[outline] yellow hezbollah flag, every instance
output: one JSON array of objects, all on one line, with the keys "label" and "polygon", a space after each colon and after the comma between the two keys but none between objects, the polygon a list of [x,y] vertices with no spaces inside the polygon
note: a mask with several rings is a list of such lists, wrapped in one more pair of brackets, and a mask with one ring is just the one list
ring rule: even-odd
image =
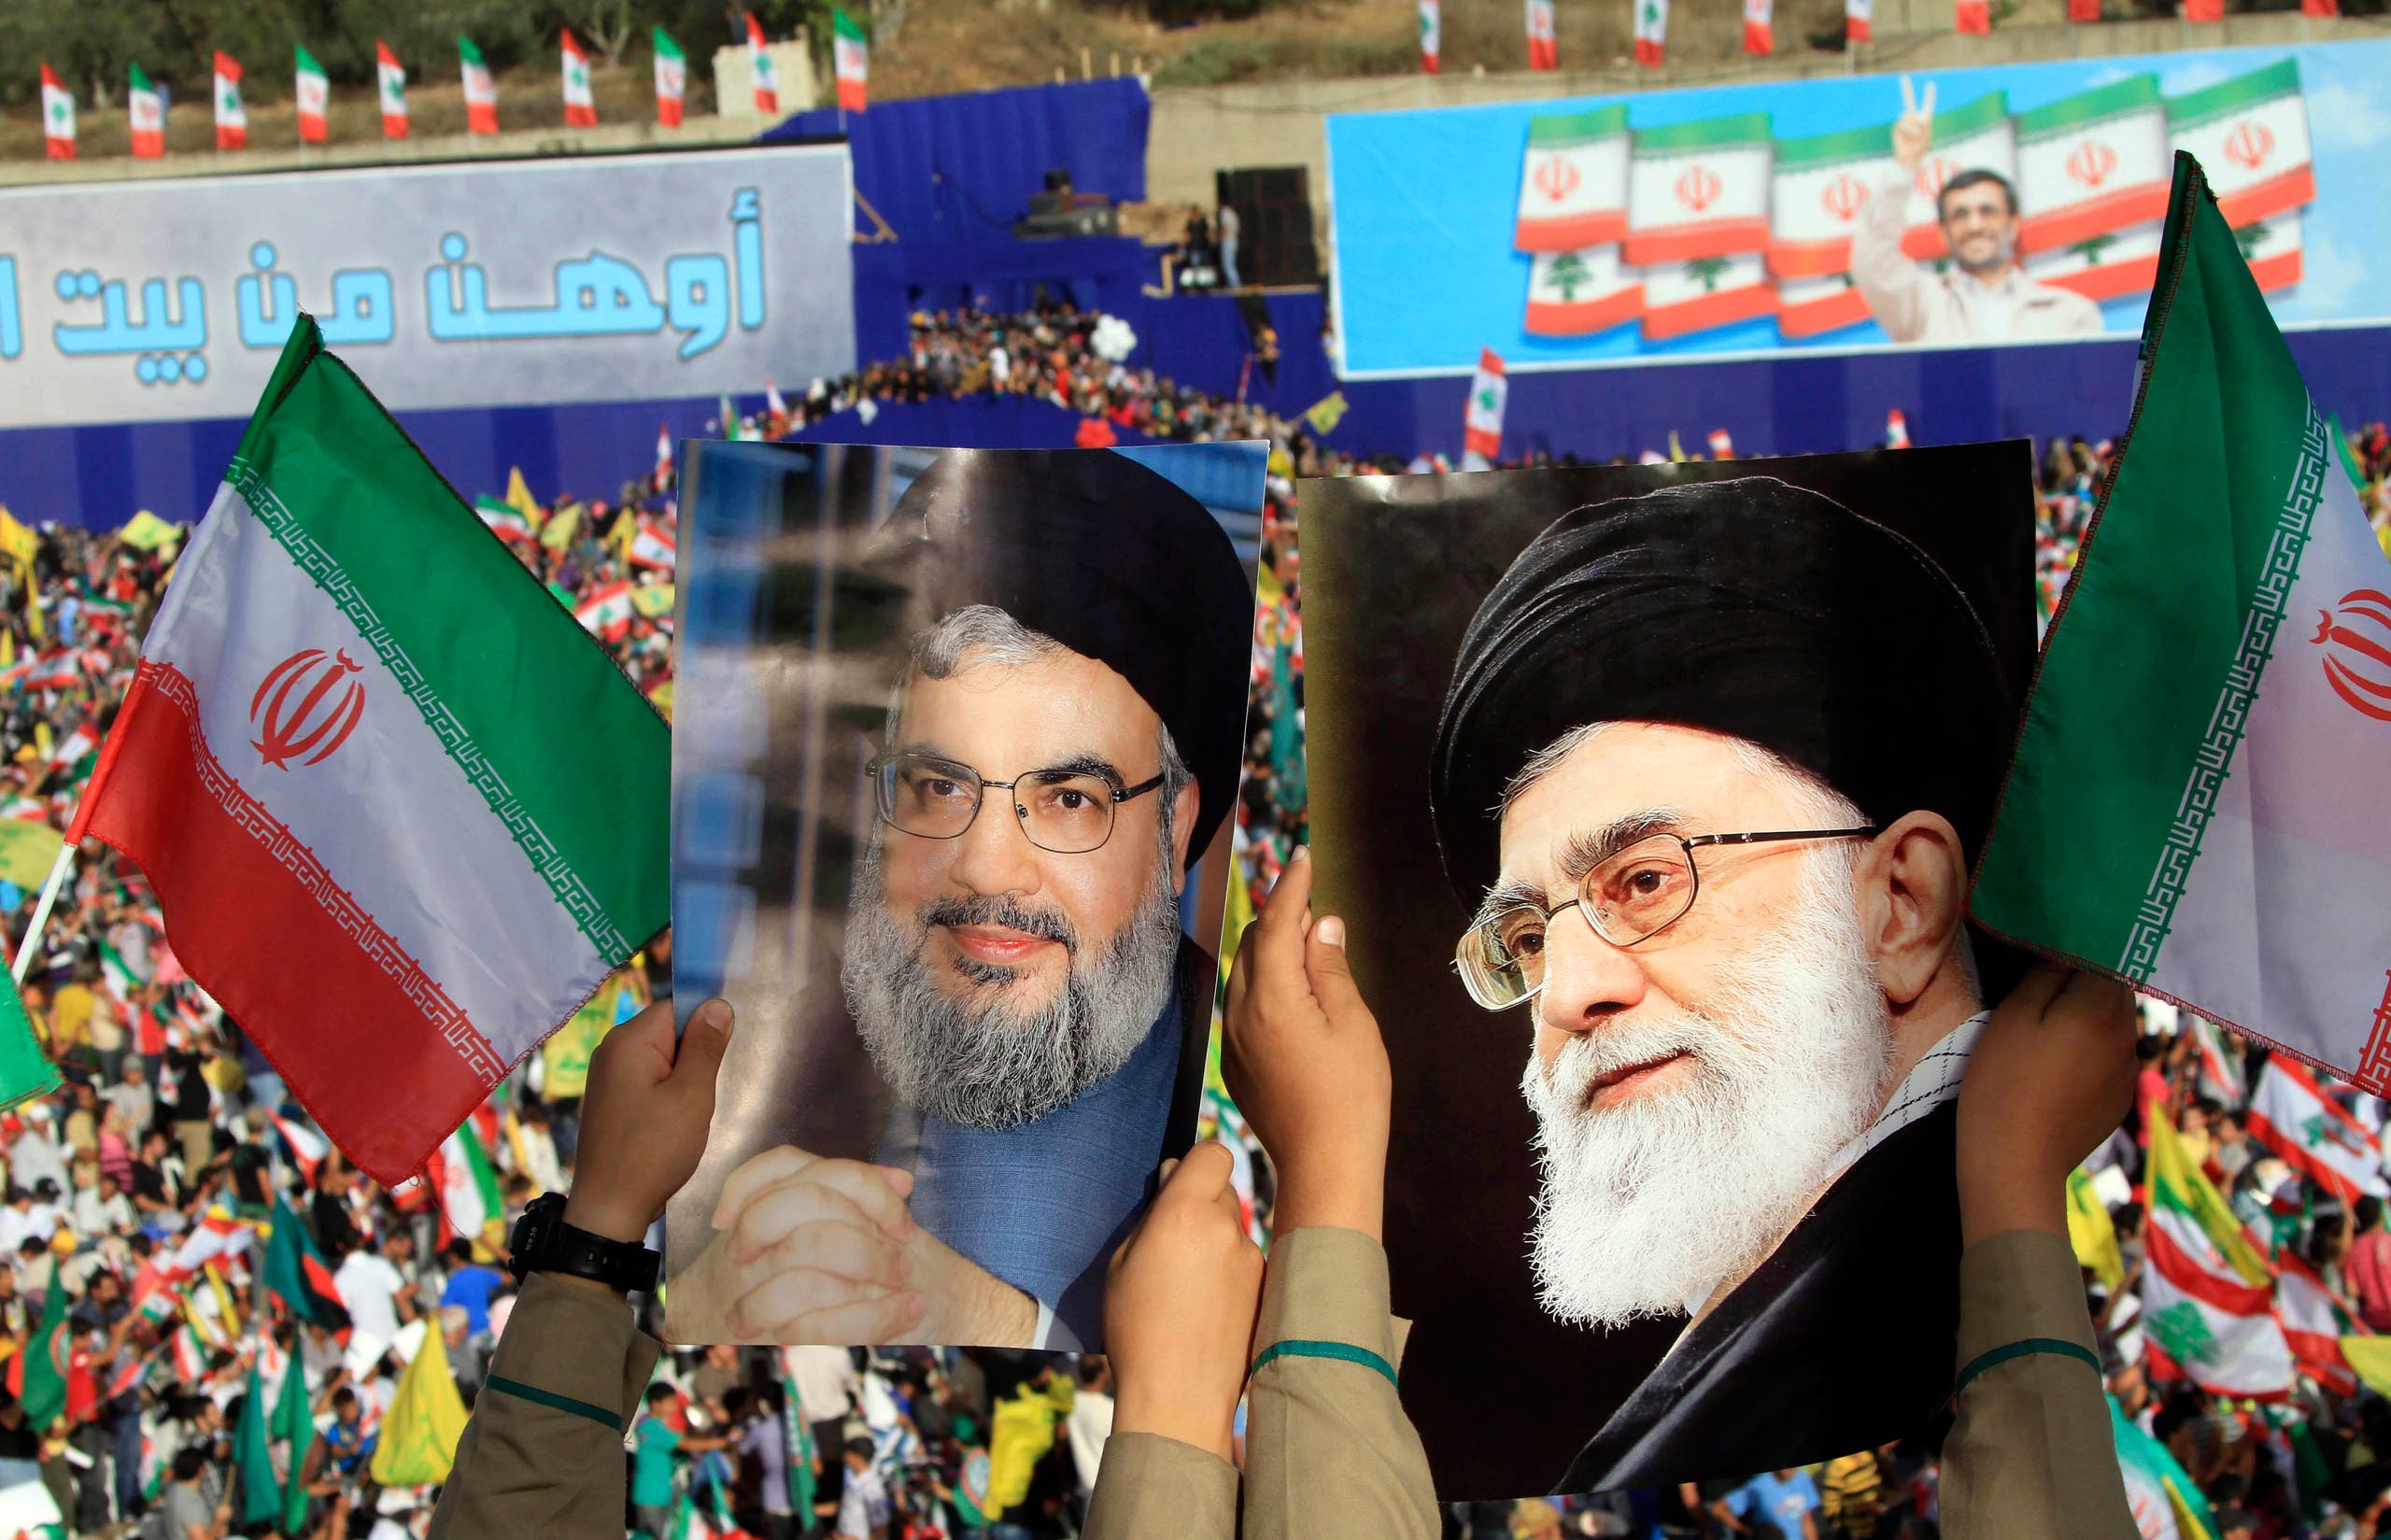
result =
[{"label": "yellow hezbollah flag", "polygon": [[180,530],[148,510],[142,510],[119,531],[119,539],[122,544],[143,551],[150,551],[180,540]]},{"label": "yellow hezbollah flag", "polygon": [[2154,1209],[2162,1205],[2177,1209],[2198,1223],[2222,1256],[2249,1284],[2269,1284],[2272,1276],[2268,1264],[2248,1237],[2227,1201],[2190,1159],[2165,1108],[2155,1101],[2145,1111],[2145,1125],[2149,1132],[2149,1207]]},{"label": "yellow hezbollah flag", "polygon": [[2114,1224],[2105,1204],[2093,1190],[2089,1177],[2080,1167],[2071,1173],[2066,1183],[2067,1219],[2070,1241],[2080,1265],[2091,1270],[2104,1285],[2114,1290],[2123,1280],[2124,1265]]},{"label": "yellow hezbollah flag", "polygon": [[453,1378],[436,1320],[422,1334],[416,1354],[404,1369],[393,1400],[383,1417],[377,1447],[371,1462],[371,1476],[379,1485],[405,1487],[437,1484],[447,1479],[468,1416]]},{"label": "yellow hezbollah flag", "polygon": [[2381,1395],[2391,1396],[2391,1335],[2341,1336],[2340,1343],[2345,1359],[2365,1385]]},{"label": "yellow hezbollah flag", "polygon": [[28,819],[8,817],[0,819],[0,878],[23,889],[37,889],[43,884],[64,841],[61,833],[47,824]]},{"label": "yellow hezbollah flag", "polygon": [[604,985],[542,1045],[543,1067],[542,1095],[547,1098],[578,1097],[585,1095],[589,1066],[596,1048],[615,1023],[619,1000],[626,984],[619,976]]},{"label": "yellow hezbollah flag", "polygon": [[1304,413],[1305,420],[1316,434],[1323,436],[1333,431],[1348,410],[1348,404],[1340,390],[1337,390],[1309,408]]},{"label": "yellow hezbollah flag", "polygon": [[630,596],[633,608],[638,615],[651,619],[671,615],[675,600],[675,588],[672,583],[644,585],[633,589]]},{"label": "yellow hezbollah flag", "polygon": [[509,479],[503,502],[523,516],[532,530],[536,531],[540,527],[544,517],[542,510],[531,495],[518,467],[510,467]]},{"label": "yellow hezbollah flag", "polygon": [[551,552],[562,552],[569,547],[578,531],[583,513],[582,504],[570,503],[558,506],[539,533],[539,543]]},{"label": "yellow hezbollah flag", "polygon": [[4,504],[0,504],[0,554],[19,563],[29,567],[34,560],[38,549],[38,537],[33,530],[14,518]]}]

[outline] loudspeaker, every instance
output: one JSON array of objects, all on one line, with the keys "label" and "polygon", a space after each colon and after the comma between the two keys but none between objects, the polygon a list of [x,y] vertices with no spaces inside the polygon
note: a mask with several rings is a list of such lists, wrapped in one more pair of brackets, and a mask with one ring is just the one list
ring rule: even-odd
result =
[{"label": "loudspeaker", "polygon": [[1294,166],[1216,171],[1216,200],[1235,209],[1241,219],[1238,264],[1241,280],[1249,286],[1309,286],[1320,282],[1307,167]]}]

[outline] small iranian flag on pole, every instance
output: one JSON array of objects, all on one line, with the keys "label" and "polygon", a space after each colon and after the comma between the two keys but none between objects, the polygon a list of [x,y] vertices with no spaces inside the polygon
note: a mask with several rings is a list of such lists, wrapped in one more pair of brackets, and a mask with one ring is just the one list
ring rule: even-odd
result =
[{"label": "small iranian flag on pole", "polygon": [[376,39],[376,72],[377,92],[384,134],[388,139],[405,139],[408,135],[408,112],[405,95],[405,72],[398,58],[387,43]]},{"label": "small iranian flag on pole", "polygon": [[[668,736],[655,711],[451,489],[304,318],[295,326],[212,505],[181,558],[70,834],[101,839],[138,864],[158,896],[173,952],[191,980],[238,1020],[332,1140],[377,1181],[395,1186],[667,919]],[[608,743],[607,776],[576,773],[582,744]]]},{"label": "small iranian flag on pole", "polygon": [[1921,261],[1938,261],[1948,254],[1939,220],[1937,200],[1947,181],[1966,169],[1990,169],[2016,185],[2017,178],[2017,150],[2004,92],[1996,91],[1932,117],[1932,147],[1920,162],[1913,180],[1908,219],[1901,245],[1904,253]]},{"label": "small iranian flag on pole", "polygon": [[658,25],[653,29],[654,79],[658,124],[667,127],[682,126],[686,80],[686,61],[681,47]]},{"label": "small iranian flag on pole", "polygon": [[596,126],[598,120],[586,52],[568,27],[560,30],[560,44],[564,120],[567,126],[581,127]]},{"label": "small iranian flag on pole", "polygon": [[1659,68],[1664,64],[1665,37],[1669,0],[1637,0],[1634,30],[1634,51],[1636,64],[1643,67]]},{"label": "small iranian flag on pole", "polygon": [[499,132],[497,90],[493,76],[477,47],[467,37],[460,36],[459,46],[463,92],[466,106],[469,134],[494,134]]},{"label": "small iranian flag on pole", "polygon": [[1553,0],[1525,0],[1525,23],[1529,69],[1535,70],[1554,70],[1558,67],[1557,35]]},{"label": "small iranian flag on pole", "polygon": [[1991,29],[1989,0],[1956,0],[1954,16],[1955,31],[1963,35],[1988,35]]},{"label": "small iranian flag on pole", "polygon": [[865,111],[868,97],[869,43],[864,34],[842,9],[833,7],[833,48],[837,102],[841,110]]},{"label": "small iranian flag on pole", "polygon": [[503,1219],[504,1209],[492,1160],[478,1129],[470,1121],[444,1139],[433,1164],[442,1221],[450,1232],[477,1243],[485,1239],[485,1227],[492,1218]]},{"label": "small iranian flag on pole", "polygon": [[2347,1207],[2360,1195],[2391,1196],[2382,1174],[2382,1150],[2370,1131],[2328,1094],[2309,1071],[2280,1054],[2270,1058],[2255,1089],[2248,1116],[2248,1132],[2304,1176]]},{"label": "small iranian flag on pole", "polygon": [[1894,165],[1889,128],[1875,126],[1776,141],[1774,147],[1767,265],[1771,274],[1780,279],[1839,276],[1849,269],[1852,231],[1874,189],[1884,183]]},{"label": "small iranian flag on pole", "polygon": [[294,98],[297,114],[299,137],[302,143],[322,144],[327,141],[328,78],[321,67],[303,46],[295,49]]},{"label": "small iranian flag on pole", "polygon": [[1620,240],[1626,232],[1630,155],[1626,106],[1617,104],[1577,114],[1536,114],[1531,117],[1515,233],[1515,247],[1521,251],[1559,253]]},{"label": "small iranian flag on pole", "polygon": [[536,532],[531,523],[519,510],[504,501],[484,494],[476,498],[474,509],[484,524],[502,538],[529,544],[535,539]]},{"label": "small iranian flag on pole", "polygon": [[1712,118],[1636,132],[1633,136],[1624,260],[1637,265],[1674,263],[1764,250],[1769,243],[1769,201],[1773,145],[1768,113],[1754,112]]},{"label": "small iranian flag on pole", "polygon": [[50,65],[45,62],[41,68],[41,103],[47,156],[50,159],[71,160],[76,158],[76,114],[74,97]]},{"label": "small iranian flag on pole", "polygon": [[1846,44],[1862,45],[1872,41],[1873,0],[1846,0]]},{"label": "small iranian flag on pole", "polygon": [[1439,72],[1441,45],[1440,0],[1418,0],[1418,19],[1422,68],[1423,73],[1434,76]]},{"label": "small iranian flag on pole", "polygon": [[2167,212],[2169,164],[2167,117],[2155,76],[2142,72],[2016,116],[2014,125],[2018,155],[2018,193],[2025,214],[2018,239],[2019,255],[2074,246],[2089,238],[2160,219]]},{"label": "small iranian flag on pole", "polygon": [[1744,0],[1743,18],[1743,49],[1746,53],[1758,56],[1766,56],[1774,52],[1773,29],[1773,0]]},{"label": "small iranian flag on pole", "polygon": [[2156,297],[2144,331],[2136,411],[2043,654],[2007,784],[1971,897],[1978,921],[2043,952],[2092,967],[2342,1076],[2379,1096],[2391,1091],[2391,825],[2379,814],[2380,790],[2391,770],[2391,572],[2320,416],[2196,162],[2179,155]]},{"label": "small iranian flag on pole", "polygon": [[1499,457],[1507,387],[1504,362],[1492,349],[1482,348],[1465,405],[1464,427],[1464,451],[1491,462]]},{"label": "small iranian flag on pole", "polygon": [[1642,277],[1622,265],[1615,242],[1577,250],[1537,253],[1533,259],[1524,330],[1535,335],[1566,336],[1592,334],[1635,319],[1643,312],[1644,291]]},{"label": "small iranian flag on pole", "polygon": [[2307,114],[2296,58],[2288,57],[2277,64],[2166,102],[2168,132],[2173,149],[2192,154],[2203,168],[2227,223],[2238,229],[2312,203],[2316,195]]},{"label": "small iranian flag on pole", "polygon": [[241,64],[229,54],[218,49],[214,54],[213,84],[217,146],[219,149],[237,149],[246,147],[247,120],[239,85],[242,75]]},{"label": "small iranian flag on pole", "polygon": [[744,12],[747,44],[747,54],[751,74],[754,111],[761,116],[776,117],[779,111],[775,71],[760,22],[752,11]]},{"label": "small iranian flag on pole", "polygon": [[128,105],[132,155],[143,158],[161,158],[164,152],[165,110],[163,99],[138,64],[129,65],[129,87]]}]

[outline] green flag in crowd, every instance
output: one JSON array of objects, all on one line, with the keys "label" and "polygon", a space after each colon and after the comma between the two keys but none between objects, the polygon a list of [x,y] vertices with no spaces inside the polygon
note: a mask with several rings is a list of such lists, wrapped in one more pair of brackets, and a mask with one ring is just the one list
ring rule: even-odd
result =
[{"label": "green flag in crowd", "polygon": [[59,1267],[52,1265],[38,1325],[23,1353],[11,1364],[10,1384],[24,1410],[28,1427],[44,1432],[63,1414],[67,1400],[66,1362],[72,1339],[67,1327],[67,1304]]},{"label": "green flag in crowd", "polygon": [[13,979],[0,986],[0,1109],[10,1108],[60,1088],[61,1080],[35,1034]]},{"label": "green flag in crowd", "polygon": [[[284,1510],[284,1493],[272,1466],[264,1399],[260,1374],[254,1363],[250,1369],[243,1406],[234,1435],[234,1457],[238,1491],[233,1502],[241,1525],[280,1520]],[[285,1378],[296,1377],[300,1366],[294,1353]]]},{"label": "green flag in crowd", "polygon": [[[295,1341],[286,1367],[272,1422],[272,1437],[288,1442],[288,1481],[280,1524],[283,1533],[293,1536],[306,1533],[307,1491],[304,1476],[307,1456],[314,1441],[315,1428],[300,1355]],[[289,1214],[288,1208],[281,1208],[276,1228],[280,1229],[279,1218]]]},{"label": "green flag in crowd", "polygon": [[298,1320],[334,1331],[349,1323],[325,1260],[295,1213],[277,1192],[262,1269],[264,1285]]}]

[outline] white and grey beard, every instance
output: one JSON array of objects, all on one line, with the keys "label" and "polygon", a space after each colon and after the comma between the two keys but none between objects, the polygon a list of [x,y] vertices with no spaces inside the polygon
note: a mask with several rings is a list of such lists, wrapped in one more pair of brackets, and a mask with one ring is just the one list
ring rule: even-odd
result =
[{"label": "white and grey beard", "polygon": [[[1068,1103],[1121,1068],[1159,1015],[1172,988],[1180,925],[1165,843],[1148,897],[1116,937],[1088,956],[1075,926],[1059,908],[1032,908],[1009,896],[952,895],[928,901],[903,922],[890,912],[876,843],[859,863],[851,895],[841,978],[850,1012],[881,1076],[899,1097],[924,1113],[979,1129],[1004,1129],[1036,1120]],[[953,964],[969,986],[958,996],[942,992],[922,954],[934,925],[1002,925],[1064,944],[1068,972],[1063,987],[1048,1006],[1026,1013],[1007,1007],[1000,994],[1023,970],[965,958]]]},{"label": "white and grey beard", "polygon": [[[1813,857],[1805,890],[1781,925],[1753,941],[1746,957],[1719,970],[1699,1013],[1628,1025],[1604,1025],[1566,1042],[1547,1076],[1532,1052],[1521,1085],[1539,1124],[1534,1140],[1542,1180],[1532,1239],[1539,1302],[1550,1316],[1577,1325],[1607,1326],[1693,1309],[1722,1280],[1744,1276],[1775,1248],[1829,1177],[1833,1157],[1876,1118],[1891,1082],[1891,1027],[1856,915],[1847,859],[1828,852]],[[1692,1056],[1690,1081],[1606,1109],[1589,1108],[1586,1092],[1602,1075],[1680,1051]]]}]

